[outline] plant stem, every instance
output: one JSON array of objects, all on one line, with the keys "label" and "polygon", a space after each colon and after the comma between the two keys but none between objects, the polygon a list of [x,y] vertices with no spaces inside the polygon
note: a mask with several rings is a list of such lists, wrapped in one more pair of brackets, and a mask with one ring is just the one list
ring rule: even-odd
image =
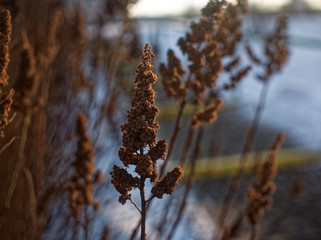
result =
[{"label": "plant stem", "polygon": [[141,176],[140,192],[141,200],[141,240],[145,240],[146,238],[146,206],[145,193],[144,189],[145,185],[145,176]]},{"label": "plant stem", "polygon": [[[166,167],[168,163],[172,153],[173,148],[175,145],[178,134],[181,129],[181,122],[183,114],[183,111],[186,105],[186,101],[184,98],[184,100],[180,102],[180,106],[176,119],[173,133],[171,136],[170,143],[169,145],[167,154],[166,159],[164,163],[161,168],[159,176],[160,176],[160,178],[164,175]],[[129,239],[131,240],[135,240],[134,239],[141,224],[141,221],[139,221],[136,227],[133,231]],[[148,206],[149,206],[151,205],[153,198],[152,198],[148,200],[149,202]],[[148,207],[146,208],[146,212],[148,211]]]},{"label": "plant stem", "polygon": [[252,227],[251,230],[251,232],[249,240],[255,240],[256,236],[256,227]]},{"label": "plant stem", "polygon": [[200,153],[201,149],[205,126],[201,126],[198,131],[198,133],[196,141],[196,145],[193,151],[193,153],[191,159],[191,165],[190,170],[185,188],[184,194],[180,204],[178,212],[175,220],[172,226],[168,235],[167,239],[172,239],[172,238],[179,223],[182,218],[186,205],[188,196],[192,187],[194,181],[195,173],[195,165]]},{"label": "plant stem", "polygon": [[266,101],[269,88],[269,81],[264,83],[261,91],[259,99],[252,122],[246,136],[245,142],[240,159],[240,166],[236,174],[233,178],[230,185],[226,195],[225,196],[219,217],[219,223],[220,227],[223,227],[225,219],[229,211],[230,206],[242,179],[246,162],[247,162],[247,157],[252,148],[254,140],[259,124],[263,111]]},{"label": "plant stem", "polygon": [[167,165],[171,156],[173,148],[175,145],[178,134],[181,128],[181,123],[183,112],[184,109],[186,104],[186,100],[184,98],[184,100],[180,102],[180,107],[177,115],[173,133],[172,133],[168,150],[165,162],[164,163],[161,168],[160,174],[160,178],[163,177]]},{"label": "plant stem", "polygon": [[85,221],[84,226],[85,240],[88,240],[89,238],[89,228],[90,220],[88,214],[88,207],[89,206],[85,205],[84,214]]}]

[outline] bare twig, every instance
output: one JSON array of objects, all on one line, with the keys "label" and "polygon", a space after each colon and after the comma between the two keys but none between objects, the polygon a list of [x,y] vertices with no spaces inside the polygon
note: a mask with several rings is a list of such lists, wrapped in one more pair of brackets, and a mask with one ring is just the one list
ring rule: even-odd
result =
[{"label": "bare twig", "polygon": [[142,213],[142,211],[141,210],[134,201],[130,198],[129,199],[130,201],[140,213],[141,215]]},{"label": "bare twig", "polygon": [[1,148],[0,153],[0,154],[10,146],[16,139],[20,139],[20,137],[16,136],[14,137],[7,143]]},{"label": "bare twig", "polygon": [[190,170],[185,188],[184,194],[175,220],[172,226],[168,235],[167,239],[172,239],[173,235],[174,234],[181,219],[185,208],[186,207],[187,199],[193,184],[195,175],[195,165],[198,158],[201,150],[202,140],[204,133],[205,126],[201,126],[199,129],[196,141],[196,145],[193,151],[193,154],[191,158],[191,165]]},{"label": "bare twig", "polygon": [[259,124],[265,105],[269,89],[269,82],[265,82],[262,88],[260,95],[259,101],[256,108],[254,117],[251,124],[246,136],[245,142],[240,159],[240,166],[237,172],[233,178],[231,182],[227,192],[225,196],[219,217],[219,222],[220,226],[223,226],[226,217],[229,211],[231,203],[235,195],[242,178],[247,160],[248,154],[250,152],[253,145],[255,135],[258,128]]},{"label": "bare twig", "polygon": [[[25,167],[24,170],[25,177],[26,177],[29,194],[31,210],[31,214],[33,223],[33,226],[37,226],[37,206],[35,189],[32,176],[30,171],[29,168]],[[38,235],[37,232],[37,228],[32,231],[32,232],[35,236],[34,237]]]},{"label": "bare twig", "polygon": [[30,127],[32,111],[27,111],[24,120],[21,137],[20,145],[19,145],[17,161],[13,172],[12,177],[5,201],[5,206],[8,210],[11,206],[11,201],[16,187],[19,174],[21,170],[24,165],[24,161],[25,157],[24,156],[24,152],[27,140],[27,135],[29,127]]}]

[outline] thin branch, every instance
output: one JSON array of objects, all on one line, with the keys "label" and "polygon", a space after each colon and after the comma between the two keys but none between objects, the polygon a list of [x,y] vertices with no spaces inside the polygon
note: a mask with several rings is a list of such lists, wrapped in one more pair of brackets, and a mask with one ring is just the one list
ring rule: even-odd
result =
[{"label": "thin branch", "polygon": [[11,201],[16,187],[19,174],[21,170],[24,165],[24,152],[27,140],[28,129],[29,129],[31,122],[31,111],[27,111],[26,116],[25,114],[24,120],[21,137],[20,145],[19,145],[17,161],[13,172],[12,177],[5,201],[5,206],[8,210],[11,206]]},{"label": "thin branch", "polygon": [[220,227],[224,225],[225,218],[226,218],[230,208],[231,203],[234,197],[242,179],[248,155],[252,148],[254,140],[259,124],[265,105],[268,93],[269,87],[269,80],[263,86],[260,94],[259,101],[256,108],[253,120],[247,133],[244,146],[240,158],[240,166],[237,172],[233,178],[231,182],[227,192],[225,196],[219,217],[219,221]]},{"label": "thin branch", "polygon": [[168,150],[165,162],[164,163],[161,168],[160,175],[160,177],[163,177],[167,165],[171,156],[173,148],[175,145],[178,134],[181,129],[181,124],[183,112],[186,105],[186,103],[185,99],[182,101],[181,101],[179,110],[177,115],[173,133],[172,133]]},{"label": "thin branch", "polygon": [[[37,206],[35,189],[31,173],[29,169],[30,168],[25,167],[24,170],[25,177],[26,177],[29,194],[31,210],[31,217],[33,222],[33,226],[37,226]],[[37,236],[37,229],[31,232]]]},{"label": "thin branch", "polygon": [[153,199],[155,198],[155,195],[151,196],[147,201],[146,199],[146,203],[148,203]]},{"label": "thin branch", "polygon": [[187,200],[188,197],[194,181],[195,173],[195,165],[200,153],[201,149],[202,141],[205,127],[201,126],[199,129],[196,141],[196,145],[193,151],[193,154],[191,158],[191,165],[190,170],[185,188],[184,194],[174,223],[171,228],[169,233],[167,239],[172,239],[173,236],[178,225],[181,220],[186,206]]},{"label": "thin branch", "polygon": [[256,228],[257,227],[252,227],[251,230],[251,232],[249,240],[255,240],[256,236],[256,231],[257,233]]},{"label": "thin branch", "polygon": [[141,210],[134,201],[130,198],[129,199],[130,201],[140,213],[141,215],[142,213],[142,211]]},{"label": "thin branch", "polygon": [[1,148],[0,153],[0,154],[10,146],[14,141],[14,140],[22,138],[20,137],[16,136],[14,137],[6,144]]},{"label": "thin branch", "polygon": [[141,200],[141,234],[141,240],[145,240],[146,238],[146,208],[145,191],[145,177],[143,176],[141,176],[140,192]]},{"label": "thin branch", "polygon": [[12,121],[13,123],[13,121],[15,118],[17,114],[15,113],[17,112],[13,113],[12,117],[9,119],[8,123],[9,125]]}]

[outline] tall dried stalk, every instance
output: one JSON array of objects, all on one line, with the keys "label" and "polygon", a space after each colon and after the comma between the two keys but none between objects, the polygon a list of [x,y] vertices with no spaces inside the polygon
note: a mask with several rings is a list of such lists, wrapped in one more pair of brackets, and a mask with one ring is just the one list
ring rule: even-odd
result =
[{"label": "tall dried stalk", "polygon": [[[160,74],[161,72],[165,92],[168,97],[173,97],[178,101],[179,108],[170,142],[169,149],[165,162],[162,167],[161,172],[164,172],[171,156],[179,133],[181,128],[182,113],[187,104],[192,103],[199,107],[205,102],[205,108],[199,112],[195,112],[195,116],[192,120],[192,126],[196,126],[199,124],[211,123],[215,116],[217,108],[213,105],[209,105],[214,95],[212,94],[206,94],[216,88],[220,73],[225,70],[230,71],[236,69],[237,63],[231,64],[225,69],[222,63],[223,58],[232,56],[236,48],[242,37],[240,29],[241,21],[239,17],[240,13],[244,12],[246,3],[239,1],[237,6],[228,3],[224,0],[220,1],[210,1],[202,11],[202,17],[196,22],[191,23],[191,30],[183,37],[178,40],[178,44],[183,54],[187,55],[190,64],[188,65],[189,72],[187,78],[183,75],[187,72],[172,50],[168,50],[168,63],[160,65]],[[234,88],[239,81],[249,72],[250,68],[246,67],[237,74],[231,77],[231,82],[226,89]],[[182,159],[186,159],[190,148],[186,147],[183,151]],[[168,211],[171,201],[170,199],[162,220],[167,218]],[[188,131],[191,132],[187,137],[187,144],[192,142],[193,137],[191,136],[193,131]],[[159,228],[164,228],[161,225],[164,221],[160,221]],[[134,230],[131,240],[136,235]]]},{"label": "tall dried stalk", "polygon": [[[135,206],[140,213],[141,217],[141,240],[146,239],[146,210],[147,202],[145,194],[145,181],[150,178],[150,182],[155,184],[151,191],[152,195],[158,198],[162,198],[164,194],[172,194],[177,184],[183,173],[181,167],[176,167],[171,171],[162,179],[158,181],[157,165],[156,161],[159,159],[164,159],[167,148],[167,144],[166,140],[161,140],[157,141],[157,131],[159,127],[158,123],[155,121],[158,110],[155,104],[155,93],[151,86],[156,82],[157,77],[152,71],[154,66],[151,61],[154,55],[150,50],[150,46],[146,44],[142,57],[142,61],[136,72],[135,86],[132,98],[132,108],[127,113],[128,122],[122,125],[123,139],[123,146],[119,150],[119,155],[120,159],[127,168],[130,164],[135,166],[135,172],[139,175],[134,177],[124,169],[115,165],[111,174],[112,178],[112,182],[116,190],[120,193],[119,202],[123,204],[128,200]],[[140,192],[140,199],[141,203],[139,208],[136,203],[132,200],[130,192],[134,188],[138,188]]]},{"label": "tall dried stalk", "polygon": [[247,132],[243,148],[240,159],[240,167],[232,180],[225,196],[219,216],[219,222],[220,226],[223,226],[226,217],[229,211],[230,206],[241,180],[244,172],[245,165],[247,161],[247,157],[252,148],[254,140],[267,98],[270,84],[270,79],[272,75],[280,71],[284,65],[287,59],[289,50],[287,44],[287,22],[285,16],[280,16],[277,20],[274,32],[266,37],[265,42],[265,54],[266,60],[264,61],[257,58],[247,46],[247,51],[251,60],[255,63],[263,66],[266,69],[262,75],[258,75],[258,79],[262,81],[263,85],[259,98],[252,122]]},{"label": "tall dried stalk", "polygon": [[258,228],[260,218],[263,216],[264,210],[270,208],[273,199],[269,196],[274,193],[276,187],[273,182],[277,170],[276,153],[279,149],[281,145],[284,140],[284,134],[279,134],[270,148],[270,149],[265,160],[258,169],[256,182],[253,185],[247,192],[247,199],[248,203],[246,209],[246,215],[251,226],[250,240],[255,240],[257,228]]},{"label": "tall dried stalk", "polygon": [[[70,182],[69,191],[69,195],[70,207],[71,213],[75,220],[76,224],[76,233],[78,233],[78,229],[80,225],[84,225],[85,239],[89,239],[89,226],[90,222],[88,214],[90,205],[96,210],[99,208],[99,203],[93,200],[93,191],[94,185],[98,184],[101,181],[102,175],[101,171],[94,172],[95,164],[93,157],[94,157],[94,152],[91,145],[91,141],[87,132],[87,128],[86,119],[83,113],[79,112],[77,116],[77,135],[79,139],[78,144],[78,148],[76,154],[76,158],[72,165],[74,166],[75,170]],[[83,217],[84,219],[84,224],[83,221]]]}]

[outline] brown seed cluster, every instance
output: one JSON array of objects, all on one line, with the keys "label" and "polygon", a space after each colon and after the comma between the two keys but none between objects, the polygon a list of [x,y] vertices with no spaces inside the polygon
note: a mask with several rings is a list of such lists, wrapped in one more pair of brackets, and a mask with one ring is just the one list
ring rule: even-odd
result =
[{"label": "brown seed cluster", "polygon": [[[9,46],[11,31],[11,16],[9,10],[1,10],[0,13],[0,70],[0,95],[2,92],[2,87],[8,85],[7,66],[9,62]],[[14,90],[12,89],[8,92],[1,96],[0,101],[0,137],[4,137],[4,129],[9,123],[9,115],[13,101]]]},{"label": "brown seed cluster", "polygon": [[265,73],[257,78],[261,79],[259,80],[266,81],[273,74],[280,71],[286,62],[288,58],[289,52],[288,46],[287,27],[287,16],[280,16],[277,20],[276,27],[273,33],[265,38],[265,55],[266,59],[265,68]]},{"label": "brown seed cluster", "polygon": [[234,89],[239,82],[250,72],[252,68],[251,66],[246,66],[248,67],[244,67],[244,68],[239,70],[238,72],[231,76],[230,82],[229,84],[225,84],[224,87],[226,90],[230,89]]},{"label": "brown seed cluster", "polygon": [[[151,182],[155,182],[158,178],[157,167],[157,159],[165,159],[165,154],[167,150],[167,143],[164,139],[157,141],[157,132],[159,125],[156,121],[156,117],[158,110],[155,104],[155,93],[152,87],[155,83],[158,77],[152,72],[154,67],[151,61],[154,55],[151,51],[150,47],[147,43],[141,57],[142,61],[136,72],[135,85],[131,102],[133,107],[127,113],[127,122],[121,128],[123,135],[122,139],[123,145],[118,152],[120,160],[123,162],[124,166],[135,165],[135,172],[141,177],[134,177],[124,169],[114,166],[112,173],[111,171],[112,182],[116,190],[121,194],[119,202],[123,204],[130,198],[129,192],[134,188],[138,187],[142,180],[149,178]],[[179,71],[183,71],[181,68]]]},{"label": "brown seed cluster", "polygon": [[132,108],[127,113],[127,123],[121,126],[121,128],[123,135],[122,139],[125,153],[133,153],[137,155],[144,155],[144,151],[146,147],[150,147],[151,150],[156,142],[157,131],[159,128],[159,124],[155,121],[158,110],[155,104],[155,93],[151,86],[157,81],[157,76],[153,72],[153,66],[151,61],[154,56],[150,49],[150,45],[146,45],[142,58],[142,62],[139,66],[136,72],[135,85],[134,91],[131,102],[132,102]]},{"label": "brown seed cluster", "polygon": [[112,183],[117,191],[122,195],[119,198],[119,202],[123,204],[125,204],[128,199],[130,198],[131,194],[128,193],[134,188],[139,186],[140,180],[138,177],[134,177],[130,174],[128,173],[126,169],[122,168],[117,167],[119,166],[114,165],[113,170],[111,173],[112,179]]},{"label": "brown seed cluster", "polygon": [[13,89],[11,89],[8,93],[4,94],[0,99],[0,137],[3,137],[4,135],[4,129],[9,123],[9,113],[11,109],[11,106],[13,102],[12,98],[14,93]]},{"label": "brown seed cluster", "polygon": [[233,55],[237,43],[242,39],[242,35],[240,27],[242,22],[240,18],[239,13],[240,12],[238,6],[235,6],[231,4],[229,4],[226,9],[223,16],[220,27],[217,34],[217,39],[219,43],[221,51],[223,56],[228,55]]},{"label": "brown seed cluster", "polygon": [[30,106],[35,103],[33,102],[38,88],[39,80],[36,71],[36,63],[34,54],[32,46],[29,44],[25,44],[21,51],[21,56],[20,71],[18,77],[15,82],[16,98],[19,105],[18,107],[25,108],[26,106]]},{"label": "brown seed cluster", "polygon": [[192,120],[192,125],[194,128],[199,125],[204,124],[209,124],[216,120],[217,116],[217,110],[218,110],[222,107],[223,103],[223,101],[222,100],[218,100],[216,103],[209,106],[199,112],[196,113]]},{"label": "brown seed cluster", "polygon": [[11,23],[11,16],[9,11],[4,9],[0,11],[0,47],[1,51],[0,52],[0,87],[6,86],[8,83],[8,78],[9,78],[6,71],[7,70],[7,66],[9,62],[9,43],[11,39],[10,34],[11,36],[11,28],[12,30]]},{"label": "brown seed cluster", "polygon": [[264,214],[264,209],[268,209],[271,205],[273,199],[269,196],[274,193],[276,188],[272,181],[276,175],[277,169],[277,164],[275,159],[276,152],[280,147],[285,138],[284,134],[280,133],[271,147],[269,151],[265,161],[263,163],[258,169],[256,182],[253,185],[247,192],[247,198],[248,204],[246,210],[246,214],[249,221],[252,227],[255,228],[259,223],[260,217]]},{"label": "brown seed cluster", "polygon": [[92,199],[94,185],[100,182],[103,174],[99,171],[94,173],[95,164],[94,159],[94,153],[91,142],[90,138],[87,132],[86,119],[84,115],[79,112],[77,118],[77,135],[79,139],[78,142],[78,148],[76,154],[76,160],[72,164],[75,169],[74,174],[71,180],[69,188],[70,196],[70,205],[72,214],[78,223],[81,221],[81,211],[82,207],[92,205],[96,210],[100,205]]},{"label": "brown seed cluster", "polygon": [[[189,32],[183,37],[178,40],[178,44],[183,54],[187,55],[189,62],[189,76],[185,81],[183,87],[181,75],[186,71],[180,71],[182,68],[178,59],[175,57],[175,61],[171,60],[175,55],[170,51],[171,56],[169,56],[167,69],[163,64],[160,70],[164,80],[163,80],[167,96],[174,96],[182,100],[186,94],[188,88],[194,96],[195,103],[200,102],[205,95],[207,88],[215,88],[220,72],[224,70],[222,60],[225,56],[229,56],[233,55],[237,43],[241,40],[242,36],[240,29],[241,21],[239,14],[241,11],[240,5],[244,5],[242,1],[236,6],[228,3],[226,0],[211,0],[202,11],[202,18],[198,21],[191,23]],[[232,70],[233,65],[229,66]],[[173,65],[172,70],[170,65]]]},{"label": "brown seed cluster", "polygon": [[237,57],[234,59],[226,65],[224,67],[225,71],[229,72],[237,66],[239,65],[240,61],[240,57]]},{"label": "brown seed cluster", "polygon": [[247,13],[249,12],[248,5],[248,0],[237,0],[237,6],[239,9],[241,13]]},{"label": "brown seed cluster", "polygon": [[296,197],[298,197],[301,193],[302,195],[302,193],[304,189],[304,182],[303,178],[297,178],[293,183],[291,189],[291,196]]},{"label": "brown seed cluster", "polygon": [[162,81],[167,97],[171,97],[172,96],[178,99],[184,99],[187,93],[187,89],[182,85],[180,77],[181,78],[186,72],[186,71],[181,64],[180,60],[178,59],[172,50],[168,50],[167,56],[168,58],[168,65],[167,67],[163,64],[160,65],[160,70],[159,68],[160,73],[162,76]]},{"label": "brown seed cluster", "polygon": [[174,169],[167,173],[167,175],[161,180],[157,181],[156,185],[152,188],[151,192],[158,198],[162,198],[164,194],[171,194],[174,192],[175,188],[175,187],[178,183],[178,181],[182,178],[183,174],[183,171],[181,167],[175,167]]},{"label": "brown seed cluster", "polygon": [[247,55],[252,62],[256,64],[261,65],[262,63],[262,61],[257,57],[248,43],[246,43],[245,48]]}]

